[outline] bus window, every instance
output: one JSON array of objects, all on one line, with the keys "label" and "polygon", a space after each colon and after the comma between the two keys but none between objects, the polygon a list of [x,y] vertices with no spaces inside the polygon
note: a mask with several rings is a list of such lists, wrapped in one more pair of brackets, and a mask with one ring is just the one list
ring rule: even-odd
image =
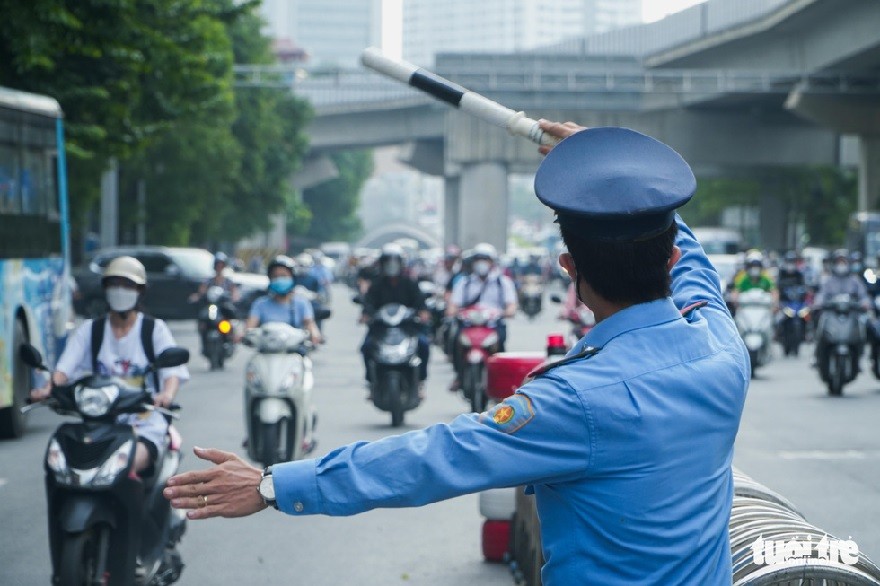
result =
[{"label": "bus window", "polygon": [[0,143],[0,213],[20,213],[20,204],[18,184],[19,157],[17,152],[12,146]]}]

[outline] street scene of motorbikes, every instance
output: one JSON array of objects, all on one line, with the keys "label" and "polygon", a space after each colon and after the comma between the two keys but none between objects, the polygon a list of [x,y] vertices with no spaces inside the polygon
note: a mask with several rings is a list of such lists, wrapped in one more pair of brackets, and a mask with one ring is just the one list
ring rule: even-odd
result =
[{"label": "street scene of motorbikes", "polygon": [[[741,354],[748,388],[731,460],[724,463],[732,499],[726,536],[734,585],[880,585],[880,214],[880,4],[865,0],[562,0],[552,3],[523,0],[280,0],[36,1],[0,0],[0,105],[0,585],[165,586],[172,584],[540,585],[548,582],[547,511],[536,505],[532,481],[488,484],[477,492],[403,510],[404,500],[356,516],[302,515],[304,498],[286,515],[271,468],[314,459],[316,471],[344,446],[394,453],[393,437],[428,428],[450,436],[463,415],[511,434],[534,419],[548,416],[517,390],[561,365],[592,359],[608,310],[584,296],[585,278],[565,242],[565,213],[539,196],[535,173],[557,145],[594,128],[627,127],[655,138],[678,152],[697,178],[693,200],[663,211],[708,262],[675,278],[705,278]],[[252,497],[264,510],[202,521],[190,515],[229,503],[229,493],[198,492],[189,507],[170,495],[177,479],[234,460],[254,469]],[[425,468],[463,475],[463,464],[424,441]],[[675,319],[699,322],[709,295],[672,309]],[[670,292],[681,249],[660,264]],[[352,494],[370,490],[371,477],[352,481]],[[634,394],[628,399],[635,412],[650,408]],[[692,542],[694,560],[711,539]],[[698,451],[704,438],[679,437]],[[681,384],[712,386],[697,375]],[[407,491],[403,479],[381,489]],[[628,567],[617,583],[634,583]],[[485,452],[486,466],[504,453]],[[680,478],[683,495],[695,479]]]}]

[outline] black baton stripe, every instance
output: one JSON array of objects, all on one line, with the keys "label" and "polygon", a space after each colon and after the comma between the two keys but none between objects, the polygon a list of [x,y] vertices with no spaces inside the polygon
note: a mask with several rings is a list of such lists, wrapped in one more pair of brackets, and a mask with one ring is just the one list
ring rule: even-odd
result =
[{"label": "black baton stripe", "polygon": [[457,107],[459,106],[463,96],[468,90],[443,78],[425,70],[419,69],[410,76],[409,85],[427,93],[438,99]]}]

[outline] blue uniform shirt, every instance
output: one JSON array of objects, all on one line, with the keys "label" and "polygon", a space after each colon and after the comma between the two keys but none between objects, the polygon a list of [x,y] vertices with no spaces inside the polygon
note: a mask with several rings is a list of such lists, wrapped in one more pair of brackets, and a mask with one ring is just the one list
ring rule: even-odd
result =
[{"label": "blue uniform shirt", "polygon": [[[541,574],[545,586],[659,584],[730,585],[731,575],[728,524],[733,492],[731,467],[733,448],[750,376],[748,356],[722,298],[718,275],[688,229],[679,219],[682,258],[673,268],[673,297],[633,306],[602,320],[572,351],[576,352],[589,345],[602,348],[596,355],[561,365],[521,387],[515,395],[484,414],[461,415],[452,422],[369,443],[361,442],[337,449],[322,458],[275,465],[273,473],[279,508],[290,514],[350,515],[379,507],[416,506],[493,487],[528,485],[534,486],[546,563]],[[709,304],[683,319],[679,309],[700,300]]]},{"label": "blue uniform shirt", "polygon": [[295,295],[289,303],[279,303],[274,297],[267,295],[258,298],[251,305],[249,317],[257,317],[260,324],[271,322],[280,322],[287,323],[296,328],[302,328],[304,319],[315,319],[311,303],[304,299]]}]

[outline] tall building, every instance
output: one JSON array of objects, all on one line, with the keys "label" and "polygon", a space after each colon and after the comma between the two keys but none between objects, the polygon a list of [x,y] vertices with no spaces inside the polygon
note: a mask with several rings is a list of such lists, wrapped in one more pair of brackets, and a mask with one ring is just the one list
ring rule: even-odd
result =
[{"label": "tall building", "polygon": [[285,41],[303,49],[308,56],[307,67],[334,67],[351,68],[357,66],[360,54],[365,47],[381,45],[381,0],[263,0],[260,11],[266,22],[268,35],[279,41]]},{"label": "tall building", "polygon": [[419,65],[433,65],[435,53],[446,51],[491,52],[506,53],[532,49],[568,38],[582,36],[638,22],[641,16],[641,0],[483,0],[476,2],[469,0],[403,0],[403,58]]}]

